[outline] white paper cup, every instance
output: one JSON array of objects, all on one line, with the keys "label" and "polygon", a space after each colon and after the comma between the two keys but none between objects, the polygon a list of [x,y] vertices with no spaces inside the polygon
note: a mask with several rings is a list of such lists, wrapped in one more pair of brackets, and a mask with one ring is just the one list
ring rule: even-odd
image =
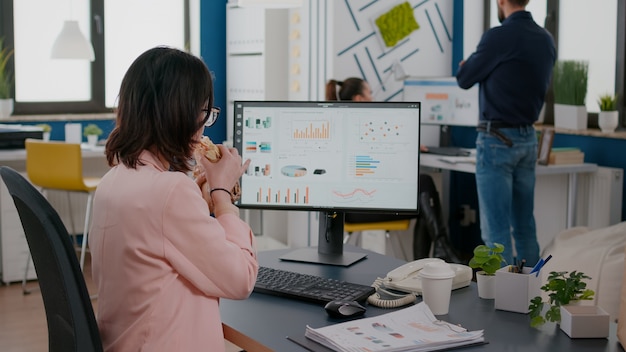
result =
[{"label": "white paper cup", "polygon": [[452,283],[455,273],[449,264],[444,262],[433,262],[425,265],[419,274],[422,285],[422,297],[424,302],[430,309],[434,315],[443,315],[448,314],[452,287]]}]

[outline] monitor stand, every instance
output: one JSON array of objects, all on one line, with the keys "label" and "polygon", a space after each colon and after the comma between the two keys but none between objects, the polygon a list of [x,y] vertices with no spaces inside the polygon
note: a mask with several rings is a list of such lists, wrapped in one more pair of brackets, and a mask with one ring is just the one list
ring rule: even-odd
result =
[{"label": "monitor stand", "polygon": [[349,266],[365,258],[368,254],[357,252],[347,252],[343,251],[344,223],[344,212],[321,212],[319,222],[319,233],[318,248],[313,247],[297,249],[287,253],[279,258],[283,260],[341,266]]}]

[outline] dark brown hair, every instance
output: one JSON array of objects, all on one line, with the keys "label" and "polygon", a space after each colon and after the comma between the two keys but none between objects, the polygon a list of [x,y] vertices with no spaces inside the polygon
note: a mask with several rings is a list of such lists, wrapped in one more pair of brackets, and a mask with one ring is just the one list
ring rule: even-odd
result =
[{"label": "dark brown hair", "polygon": [[[332,79],[328,81],[326,85],[325,96],[326,100],[330,101],[345,100],[349,101],[353,99],[354,96],[363,94],[364,80],[360,78],[354,77],[345,79],[344,81],[337,81]],[[337,93],[337,86],[341,87]]]},{"label": "dark brown hair", "polygon": [[122,81],[118,101],[116,125],[108,138],[106,146],[106,155],[108,163],[112,166],[120,162],[131,168],[136,168],[142,151],[149,149],[157,153],[169,163],[171,170],[186,172],[190,170],[189,160],[195,147],[194,137],[203,124],[199,117],[206,103],[210,109],[213,103],[213,88],[211,75],[206,65],[201,59],[177,49],[165,47],[156,47],[143,53],[131,64]]}]

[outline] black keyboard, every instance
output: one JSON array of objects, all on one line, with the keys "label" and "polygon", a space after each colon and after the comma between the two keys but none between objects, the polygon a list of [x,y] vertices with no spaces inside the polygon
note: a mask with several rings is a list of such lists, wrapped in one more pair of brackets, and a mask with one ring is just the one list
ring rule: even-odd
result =
[{"label": "black keyboard", "polygon": [[373,287],[359,284],[357,284],[305,274],[283,270],[264,267],[260,266],[254,292],[268,294],[277,296],[322,304],[335,300],[351,300],[363,302],[376,291]]},{"label": "black keyboard", "polygon": [[457,147],[427,147],[428,151],[424,153],[426,153],[447,156],[469,156],[470,152],[461,148]]}]

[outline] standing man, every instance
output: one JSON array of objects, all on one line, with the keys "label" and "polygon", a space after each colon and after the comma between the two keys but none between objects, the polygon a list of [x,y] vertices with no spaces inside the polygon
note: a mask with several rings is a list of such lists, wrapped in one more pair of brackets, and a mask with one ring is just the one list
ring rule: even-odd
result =
[{"label": "standing man", "polygon": [[526,260],[527,265],[533,266],[539,259],[539,248],[533,211],[534,205],[535,170],[537,156],[537,139],[533,124],[537,119],[542,107],[556,57],[556,50],[552,36],[543,28],[535,23],[530,13],[525,10],[528,0],[497,0],[498,14],[501,26],[493,28],[484,33],[474,53],[466,60],[461,62],[456,78],[460,87],[466,89],[479,82],[480,118],[476,143],[477,150],[476,177],[479,204],[482,239],[487,244],[500,243],[505,246],[504,258],[509,263],[513,263],[512,236],[515,242],[516,258]]}]

